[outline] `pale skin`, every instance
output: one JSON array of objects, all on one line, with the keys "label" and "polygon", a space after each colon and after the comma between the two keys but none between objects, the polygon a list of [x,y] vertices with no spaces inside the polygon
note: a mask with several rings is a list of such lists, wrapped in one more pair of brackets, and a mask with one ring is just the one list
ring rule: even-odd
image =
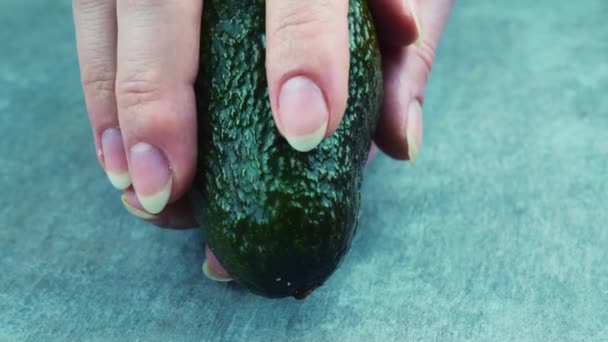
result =
[{"label": "pale skin", "polygon": [[[193,180],[196,164],[196,116],[193,85],[197,74],[200,23],[204,0],[73,0],[73,8],[82,83],[98,159],[113,186],[123,192],[122,202],[134,216],[161,227],[180,229],[197,227],[185,196]],[[266,0],[267,70],[270,101],[277,129],[295,149],[304,153],[332,134],[341,122],[346,106],[349,66],[347,12],[349,0]],[[383,152],[394,159],[416,161],[422,145],[424,91],[432,66],[436,49],[453,5],[453,0],[369,0],[382,48],[385,95],[374,143]],[[210,278],[222,281],[230,279],[207,247],[205,272]]]}]

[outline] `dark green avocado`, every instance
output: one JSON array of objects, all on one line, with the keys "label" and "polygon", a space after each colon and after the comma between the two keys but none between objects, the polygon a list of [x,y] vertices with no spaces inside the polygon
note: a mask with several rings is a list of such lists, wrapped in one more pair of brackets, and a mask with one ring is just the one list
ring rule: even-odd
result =
[{"label": "dark green avocado", "polygon": [[292,296],[301,300],[324,283],[338,267],[349,249],[358,223],[363,170],[378,117],[382,96],[381,58],[375,30],[366,0],[351,0],[349,5],[350,59],[349,96],[345,115],[337,131],[312,151],[304,153],[295,151],[279,133],[273,121],[268,94],[265,64],[265,2],[261,0],[205,0],[202,20],[200,68],[195,88],[198,114],[198,165],[192,192],[192,202],[205,240],[220,262],[239,285],[256,294],[272,298]]}]

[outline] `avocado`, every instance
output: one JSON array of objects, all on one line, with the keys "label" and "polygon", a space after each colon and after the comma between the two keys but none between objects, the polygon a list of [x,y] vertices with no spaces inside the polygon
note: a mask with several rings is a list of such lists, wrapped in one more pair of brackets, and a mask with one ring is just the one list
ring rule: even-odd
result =
[{"label": "avocado", "polygon": [[349,7],[350,59],[349,92],[346,112],[336,132],[310,152],[296,152],[279,133],[274,123],[269,100],[265,64],[265,0],[205,0],[202,20],[199,74],[195,83],[197,108],[198,145],[197,170],[191,192],[191,201],[204,240],[226,270],[240,286],[255,294],[270,298],[294,297],[301,300],[326,282],[339,266],[350,247],[359,219],[363,170],[378,118],[382,95],[381,57],[372,18],[366,0],[351,0]]}]

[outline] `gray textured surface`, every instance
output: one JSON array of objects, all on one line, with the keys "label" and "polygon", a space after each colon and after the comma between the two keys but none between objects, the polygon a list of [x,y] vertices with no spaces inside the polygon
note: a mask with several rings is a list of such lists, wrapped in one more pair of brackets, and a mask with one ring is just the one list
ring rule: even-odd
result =
[{"label": "gray textured surface", "polygon": [[429,86],[426,106],[425,145],[416,168],[381,157],[369,170],[364,191],[363,225],[343,266],[326,286],[301,303],[293,300],[271,301],[247,294],[231,286],[206,281],[199,271],[202,258],[197,231],[175,232],[155,229],[129,216],[97,165],[81,95],[68,2],[3,0],[0,4],[0,163],[0,341],[40,340],[243,340],[384,340],[596,340],[608,340],[608,100],[608,49],[607,2],[603,0],[561,1],[459,1],[445,34]]}]

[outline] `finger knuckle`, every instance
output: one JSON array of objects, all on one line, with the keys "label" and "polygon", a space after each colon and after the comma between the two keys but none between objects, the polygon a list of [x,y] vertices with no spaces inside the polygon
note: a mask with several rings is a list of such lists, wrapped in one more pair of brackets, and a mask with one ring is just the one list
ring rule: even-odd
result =
[{"label": "finger knuckle", "polygon": [[335,12],[333,7],[330,1],[317,1],[314,5],[310,5],[306,2],[302,2],[300,6],[293,6],[284,10],[282,15],[278,19],[276,26],[272,33],[280,39],[291,39],[294,37],[304,37],[308,38],[315,37],[320,37],[327,33],[327,28],[331,21],[331,13]]},{"label": "finger knuckle", "polygon": [[122,109],[128,109],[134,107],[156,102],[161,98],[162,90],[162,81],[159,72],[153,69],[142,71],[138,71],[130,72],[117,80],[116,85],[116,93],[117,105]]},{"label": "finger knuckle", "polygon": [[427,75],[431,72],[435,56],[436,47],[430,43],[425,41],[422,45],[414,50],[416,55],[422,64],[424,71]]},{"label": "finger knuckle", "polygon": [[98,7],[104,2],[102,2],[95,0],[73,0],[72,3],[73,8],[77,9],[78,10],[94,8]]},{"label": "finger knuckle", "polygon": [[85,96],[90,99],[94,99],[100,101],[108,100],[115,96],[115,73],[104,67],[90,67],[82,69],[81,75]]},{"label": "finger knuckle", "polygon": [[72,0],[72,8],[76,17],[77,22],[76,23],[77,25],[81,23],[78,19],[81,19],[80,16],[85,15],[89,16],[92,15],[105,15],[108,11],[112,9],[111,1],[87,0]]}]

